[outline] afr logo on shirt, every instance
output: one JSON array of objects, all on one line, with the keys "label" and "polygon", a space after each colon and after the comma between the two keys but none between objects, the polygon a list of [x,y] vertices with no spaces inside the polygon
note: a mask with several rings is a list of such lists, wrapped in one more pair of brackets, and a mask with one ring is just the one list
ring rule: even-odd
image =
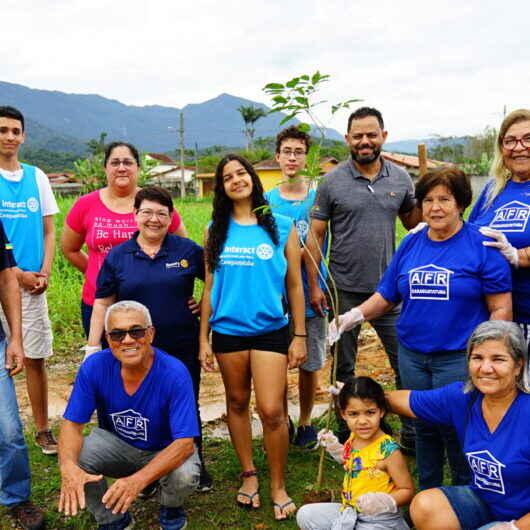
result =
[{"label": "afr logo on shirt", "polygon": [[410,299],[445,300],[449,300],[450,294],[450,278],[454,271],[431,264],[413,269],[409,271],[409,283]]},{"label": "afr logo on shirt", "polygon": [[505,494],[505,489],[502,474],[502,468],[506,466],[499,461],[487,450],[483,450],[466,454],[470,467],[473,472],[475,485],[482,490],[489,490],[501,494]]},{"label": "afr logo on shirt", "polygon": [[140,440],[147,441],[147,437],[148,419],[143,417],[137,412],[131,409],[127,410],[111,414],[110,414],[116,433],[117,433],[126,438],[133,440]]},{"label": "afr logo on shirt", "polygon": [[489,226],[492,228],[500,230],[504,232],[523,232],[525,231],[530,212],[530,208],[527,204],[517,201],[512,201],[495,210],[495,215]]}]

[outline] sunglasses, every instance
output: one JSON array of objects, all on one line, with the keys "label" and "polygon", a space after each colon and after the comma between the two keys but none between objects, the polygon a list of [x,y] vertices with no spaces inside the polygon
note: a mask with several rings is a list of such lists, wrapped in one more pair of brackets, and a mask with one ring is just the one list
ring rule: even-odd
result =
[{"label": "sunglasses", "polygon": [[122,342],[125,338],[128,333],[131,338],[136,340],[144,337],[149,327],[145,328],[133,328],[126,330],[113,330],[106,333],[111,340],[115,342]]}]

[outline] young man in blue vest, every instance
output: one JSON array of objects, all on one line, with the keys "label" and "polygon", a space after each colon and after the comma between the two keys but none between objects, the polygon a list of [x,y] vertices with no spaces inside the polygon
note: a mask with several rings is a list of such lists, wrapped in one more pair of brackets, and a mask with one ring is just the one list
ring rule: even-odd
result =
[{"label": "young man in blue vest", "polygon": [[[44,360],[52,354],[52,334],[45,292],[48,286],[55,246],[55,233],[53,216],[58,210],[48,179],[40,169],[19,162],[19,150],[24,141],[24,118],[20,111],[12,107],[2,106],[0,110],[0,216],[8,239],[11,243],[17,264],[16,273],[21,295],[22,311],[22,331],[24,344],[27,387],[36,427],[36,442],[45,454],[57,454],[57,444],[49,428],[48,419],[47,378]],[[5,324],[4,314],[1,321]]]}]

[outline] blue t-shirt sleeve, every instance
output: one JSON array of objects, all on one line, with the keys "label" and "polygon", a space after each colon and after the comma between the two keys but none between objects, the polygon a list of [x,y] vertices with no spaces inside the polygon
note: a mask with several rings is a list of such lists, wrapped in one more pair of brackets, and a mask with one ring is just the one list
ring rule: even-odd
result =
[{"label": "blue t-shirt sleeve", "polygon": [[411,391],[409,402],[410,407],[416,416],[425,421],[430,423],[454,426],[453,411],[455,410],[462,414],[465,409],[466,396],[463,392],[463,382],[457,382],[436,389],[420,391],[416,390]]},{"label": "blue t-shirt sleeve", "polygon": [[84,362],[80,367],[74,383],[73,389],[63,416],[64,418],[73,422],[83,424],[89,421],[96,407],[96,403],[94,383],[89,376],[90,369],[87,365],[92,365],[96,359],[94,355],[92,358]]},{"label": "blue t-shirt sleeve", "polygon": [[171,434],[174,439],[195,437],[199,435],[198,422],[193,388],[191,378],[186,368],[182,365],[182,370],[179,378],[174,378],[171,383],[171,391],[169,413],[169,418]]},{"label": "blue t-shirt sleeve", "polygon": [[118,282],[114,260],[112,255],[110,253],[105,259],[97,277],[95,298],[104,298],[118,294]]},{"label": "blue t-shirt sleeve", "polygon": [[[500,253],[498,249],[490,247],[484,247],[486,250],[481,268],[481,274],[483,289],[483,293],[488,294],[503,293],[512,291],[512,277],[510,265],[504,256]],[[490,238],[484,238],[485,240]]]}]

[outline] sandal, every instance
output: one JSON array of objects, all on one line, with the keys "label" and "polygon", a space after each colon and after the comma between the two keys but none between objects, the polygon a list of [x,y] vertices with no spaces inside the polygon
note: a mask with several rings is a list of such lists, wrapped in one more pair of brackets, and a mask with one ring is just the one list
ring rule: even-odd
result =
[{"label": "sandal", "polygon": [[[296,510],[291,511],[286,513],[285,508],[292,504],[296,509],[296,506],[293,500],[289,499],[286,503],[282,504],[277,503],[273,501],[273,508],[279,508],[279,514],[274,510],[275,520],[278,521],[282,521],[287,520],[291,518],[296,514]],[[284,517],[278,517],[278,515],[284,515]]]},{"label": "sandal", "polygon": [[[248,510],[256,510],[260,508],[260,505],[257,506],[253,504],[253,500],[259,493],[258,489],[256,491],[250,494],[245,493],[241,491],[238,491],[237,495],[236,500],[236,504],[241,507]],[[239,478],[242,479],[257,476],[257,470],[251,470],[244,472],[240,473]],[[243,496],[249,500],[249,502],[242,502],[237,499],[238,496]]]}]

